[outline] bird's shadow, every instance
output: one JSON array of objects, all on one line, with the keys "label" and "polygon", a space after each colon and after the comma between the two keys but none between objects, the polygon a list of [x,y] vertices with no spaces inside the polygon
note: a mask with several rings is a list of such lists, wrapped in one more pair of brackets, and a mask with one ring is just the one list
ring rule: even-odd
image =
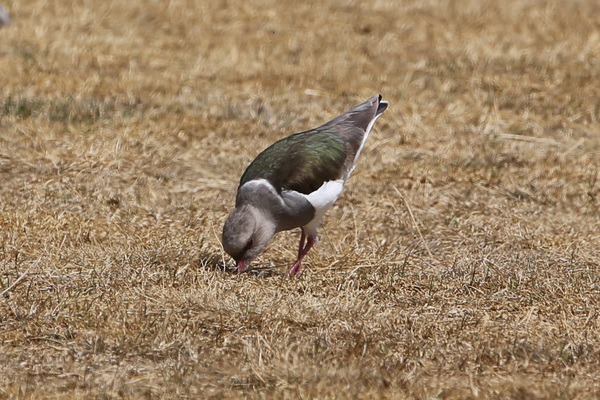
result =
[{"label": "bird's shadow", "polygon": [[201,267],[214,271],[224,272],[233,275],[249,275],[264,278],[284,275],[280,267],[276,265],[260,267],[262,266],[253,267],[240,274],[238,274],[236,266],[232,264],[228,264],[218,255],[215,254],[211,255],[203,255],[199,258],[198,262]]}]

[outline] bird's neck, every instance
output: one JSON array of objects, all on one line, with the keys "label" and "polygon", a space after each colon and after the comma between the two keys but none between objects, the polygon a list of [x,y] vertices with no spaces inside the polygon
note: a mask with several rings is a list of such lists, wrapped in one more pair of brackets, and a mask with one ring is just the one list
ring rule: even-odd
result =
[{"label": "bird's neck", "polygon": [[277,225],[274,217],[268,210],[251,205],[248,205],[248,210],[252,213],[254,217],[256,222],[255,229],[255,234],[257,241],[261,242],[265,241],[268,242],[274,236],[277,231]]}]

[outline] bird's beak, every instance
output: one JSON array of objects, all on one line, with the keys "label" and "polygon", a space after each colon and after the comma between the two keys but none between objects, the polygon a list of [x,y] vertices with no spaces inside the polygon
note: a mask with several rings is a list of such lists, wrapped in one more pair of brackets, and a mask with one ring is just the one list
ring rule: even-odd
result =
[{"label": "bird's beak", "polygon": [[239,259],[241,260],[237,261],[237,269],[239,275],[245,271],[245,259]]}]

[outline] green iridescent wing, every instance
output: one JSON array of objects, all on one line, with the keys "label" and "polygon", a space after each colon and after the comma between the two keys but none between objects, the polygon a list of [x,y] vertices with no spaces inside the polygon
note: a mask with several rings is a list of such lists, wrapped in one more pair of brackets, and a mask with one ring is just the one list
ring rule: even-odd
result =
[{"label": "green iridescent wing", "polygon": [[283,189],[297,191],[304,194],[310,193],[316,190],[326,181],[338,179],[342,176],[348,154],[347,145],[337,129],[330,126],[323,126],[316,129],[291,135],[273,144],[258,155],[245,171],[240,181],[240,186],[253,179],[267,179],[279,192]]},{"label": "green iridescent wing", "polygon": [[364,142],[365,134],[373,120],[386,109],[387,103],[381,103],[381,95],[375,95],[359,106],[337,117],[318,128],[304,132],[294,134],[275,143],[261,153],[257,157],[247,168],[240,181],[240,186],[254,179],[267,179],[279,192],[283,189],[292,190],[307,194],[317,190],[324,182],[341,178],[346,173],[352,170],[356,155]]}]

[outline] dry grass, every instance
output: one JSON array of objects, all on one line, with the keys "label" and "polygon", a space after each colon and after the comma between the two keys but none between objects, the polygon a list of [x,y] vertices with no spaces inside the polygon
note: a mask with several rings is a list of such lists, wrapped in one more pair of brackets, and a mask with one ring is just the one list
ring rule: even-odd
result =
[{"label": "dry grass", "polygon": [[[165,1],[127,2],[4,0],[13,22],[0,30],[0,398],[309,398],[503,398],[594,399],[600,397],[600,228],[600,7],[596,1],[306,1]],[[254,272],[239,277],[222,267],[231,264],[218,245],[222,224],[233,203],[237,182],[245,166],[262,148],[286,134],[313,127],[380,91],[392,105],[377,124],[347,189],[325,220],[320,245],[308,255],[302,279],[282,279],[294,256],[298,232],[281,234],[254,266]]]}]

